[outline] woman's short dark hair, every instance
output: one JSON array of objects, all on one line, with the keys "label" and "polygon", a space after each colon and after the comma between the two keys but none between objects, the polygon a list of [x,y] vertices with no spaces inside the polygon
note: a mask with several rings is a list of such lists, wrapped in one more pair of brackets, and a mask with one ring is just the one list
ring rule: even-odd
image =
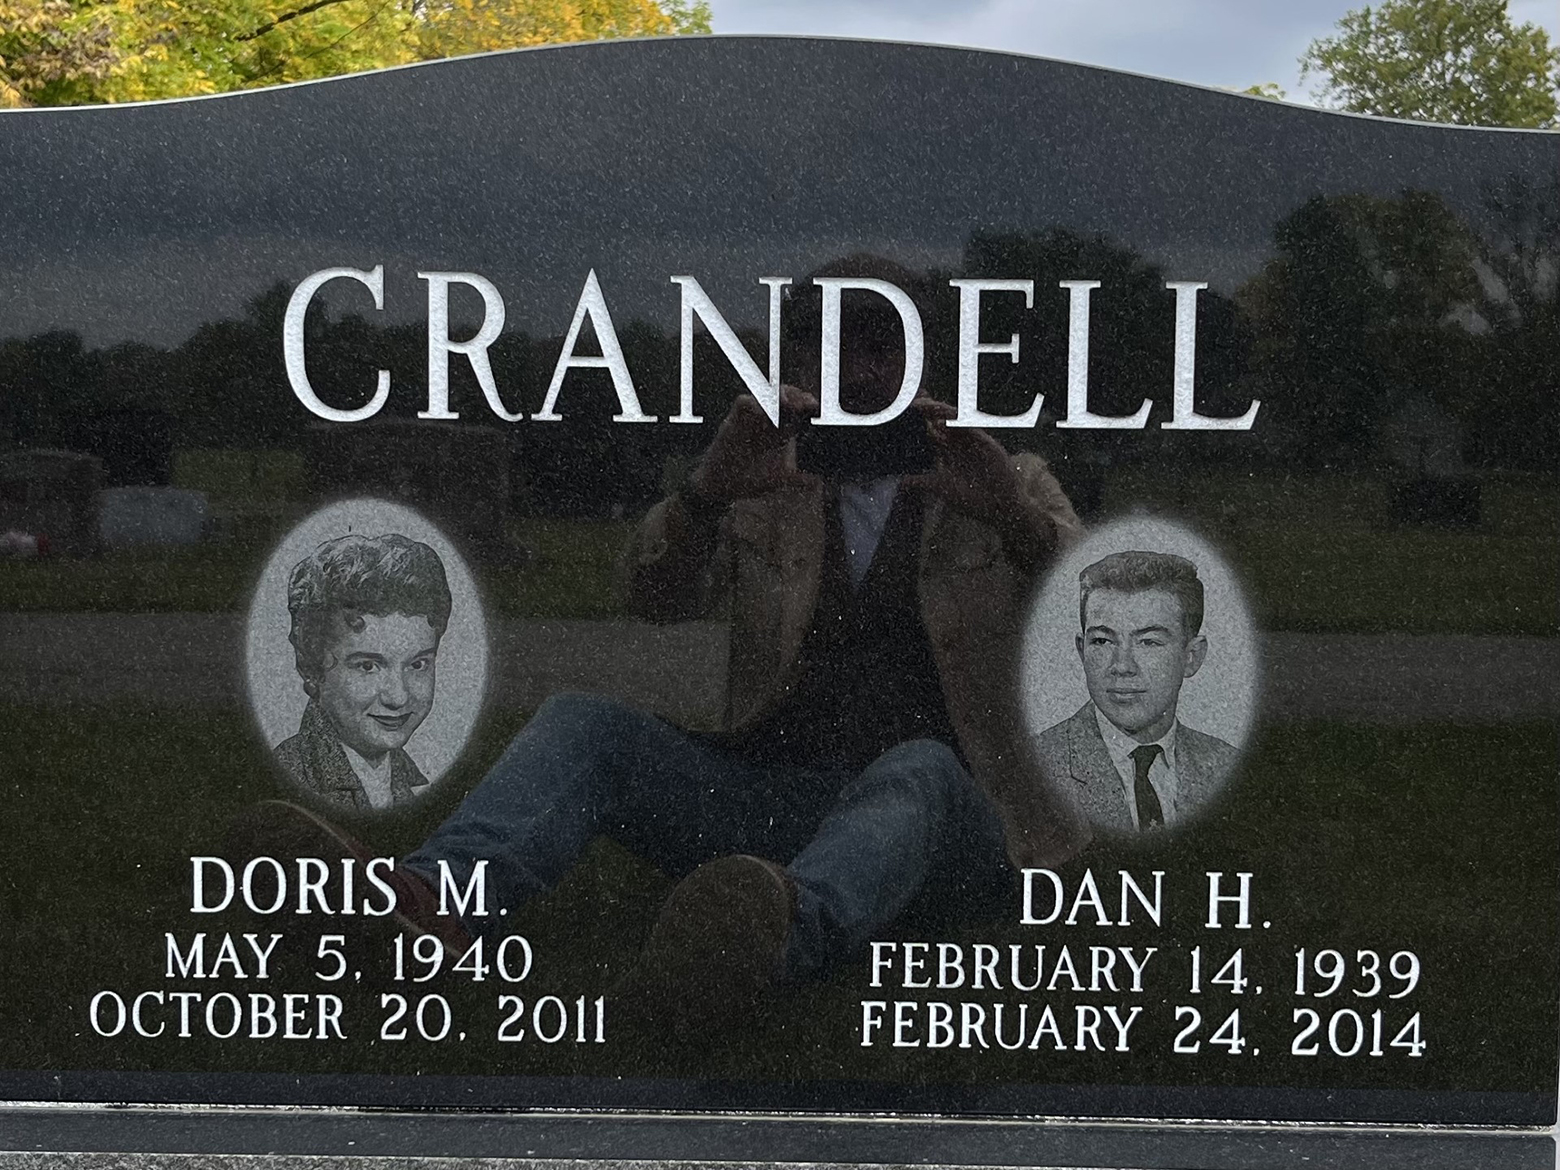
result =
[{"label": "woman's short dark hair", "polygon": [[373,537],[351,534],[322,543],[312,554],[293,567],[286,594],[291,621],[289,639],[294,647],[296,667],[307,688],[332,664],[326,660],[335,635],[334,622],[339,618],[351,630],[361,630],[365,613],[381,616],[395,613],[425,617],[438,637],[446,631],[453,601],[442,561],[431,547],[396,533]]},{"label": "woman's short dark hair", "polygon": [[1169,593],[1179,602],[1185,637],[1189,639],[1200,633],[1204,615],[1204,588],[1193,562],[1174,554],[1134,550],[1114,553],[1087,567],[1080,574],[1080,626],[1087,629],[1087,599],[1094,590],[1105,589],[1131,593],[1157,588]]}]

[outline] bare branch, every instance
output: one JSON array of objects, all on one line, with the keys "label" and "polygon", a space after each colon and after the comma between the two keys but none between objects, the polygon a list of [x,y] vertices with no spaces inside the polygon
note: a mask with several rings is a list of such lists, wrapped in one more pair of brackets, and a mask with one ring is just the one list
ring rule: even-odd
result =
[{"label": "bare branch", "polygon": [[240,43],[255,40],[285,23],[344,1],[345,0],[313,0],[315,1],[295,10],[282,14],[275,19],[249,33],[236,38]]}]

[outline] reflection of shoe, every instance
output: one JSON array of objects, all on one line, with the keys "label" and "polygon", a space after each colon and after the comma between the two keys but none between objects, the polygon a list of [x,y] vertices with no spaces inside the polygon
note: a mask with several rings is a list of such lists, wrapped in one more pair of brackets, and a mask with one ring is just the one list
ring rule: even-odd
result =
[{"label": "reflection of shoe", "polygon": [[733,1028],[760,1010],[783,976],[786,947],[794,917],[794,890],[782,867],[756,856],[734,855],[707,863],[676,885],[667,899],[636,964],[613,993],[629,1018],[672,1037],[694,1040],[699,1034]]},{"label": "reflection of shoe", "polygon": [[[228,826],[229,853],[236,858],[270,856],[285,861],[303,857],[320,858],[329,864],[330,878],[325,888],[330,904],[339,910],[343,894],[340,859],[350,857],[356,861],[355,901],[366,897],[377,900],[383,896],[365,882],[366,865],[376,857],[362,842],[304,808],[288,802],[268,800],[245,809]],[[421,877],[399,868],[389,869],[379,866],[377,875],[396,892],[396,909],[389,919],[401,930],[413,936],[433,935],[458,956],[472,941],[455,915],[439,915],[437,894]],[[289,880],[296,879],[296,870],[289,869]]]}]

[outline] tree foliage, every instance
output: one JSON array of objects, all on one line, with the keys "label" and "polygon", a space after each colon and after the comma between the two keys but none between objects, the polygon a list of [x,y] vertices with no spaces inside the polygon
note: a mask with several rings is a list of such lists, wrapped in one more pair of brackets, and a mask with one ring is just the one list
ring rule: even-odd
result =
[{"label": "tree foliage", "polygon": [[1319,94],[1324,102],[1352,112],[1460,124],[1543,128],[1555,125],[1560,84],[1560,49],[1550,44],[1546,31],[1537,25],[1512,23],[1506,0],[1386,0],[1379,6],[1350,11],[1338,22],[1336,35],[1313,41],[1301,58],[1302,77],[1316,74],[1326,78]]},{"label": "tree foliage", "polygon": [[110,24],[85,5],[75,5],[66,0],[0,0],[0,109],[28,104],[28,95],[71,78],[93,83],[105,80],[117,59]]},{"label": "tree foliage", "polygon": [[190,96],[308,79],[470,53],[559,42],[709,31],[710,13],[704,0],[369,0],[0,0],[0,106],[77,104]]},{"label": "tree foliage", "polygon": [[1266,98],[1272,100],[1285,101],[1289,98],[1287,92],[1277,82],[1264,82],[1249,86],[1239,91],[1245,95]]}]

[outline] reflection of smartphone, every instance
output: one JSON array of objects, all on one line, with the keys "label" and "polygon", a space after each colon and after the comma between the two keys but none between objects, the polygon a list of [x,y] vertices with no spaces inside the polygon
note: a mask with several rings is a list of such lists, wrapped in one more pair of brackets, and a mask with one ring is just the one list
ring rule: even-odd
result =
[{"label": "reflection of smartphone", "polygon": [[832,480],[869,480],[886,476],[930,472],[936,465],[935,451],[924,417],[912,408],[885,424],[869,427],[819,426],[808,420],[797,435],[797,469]]}]

